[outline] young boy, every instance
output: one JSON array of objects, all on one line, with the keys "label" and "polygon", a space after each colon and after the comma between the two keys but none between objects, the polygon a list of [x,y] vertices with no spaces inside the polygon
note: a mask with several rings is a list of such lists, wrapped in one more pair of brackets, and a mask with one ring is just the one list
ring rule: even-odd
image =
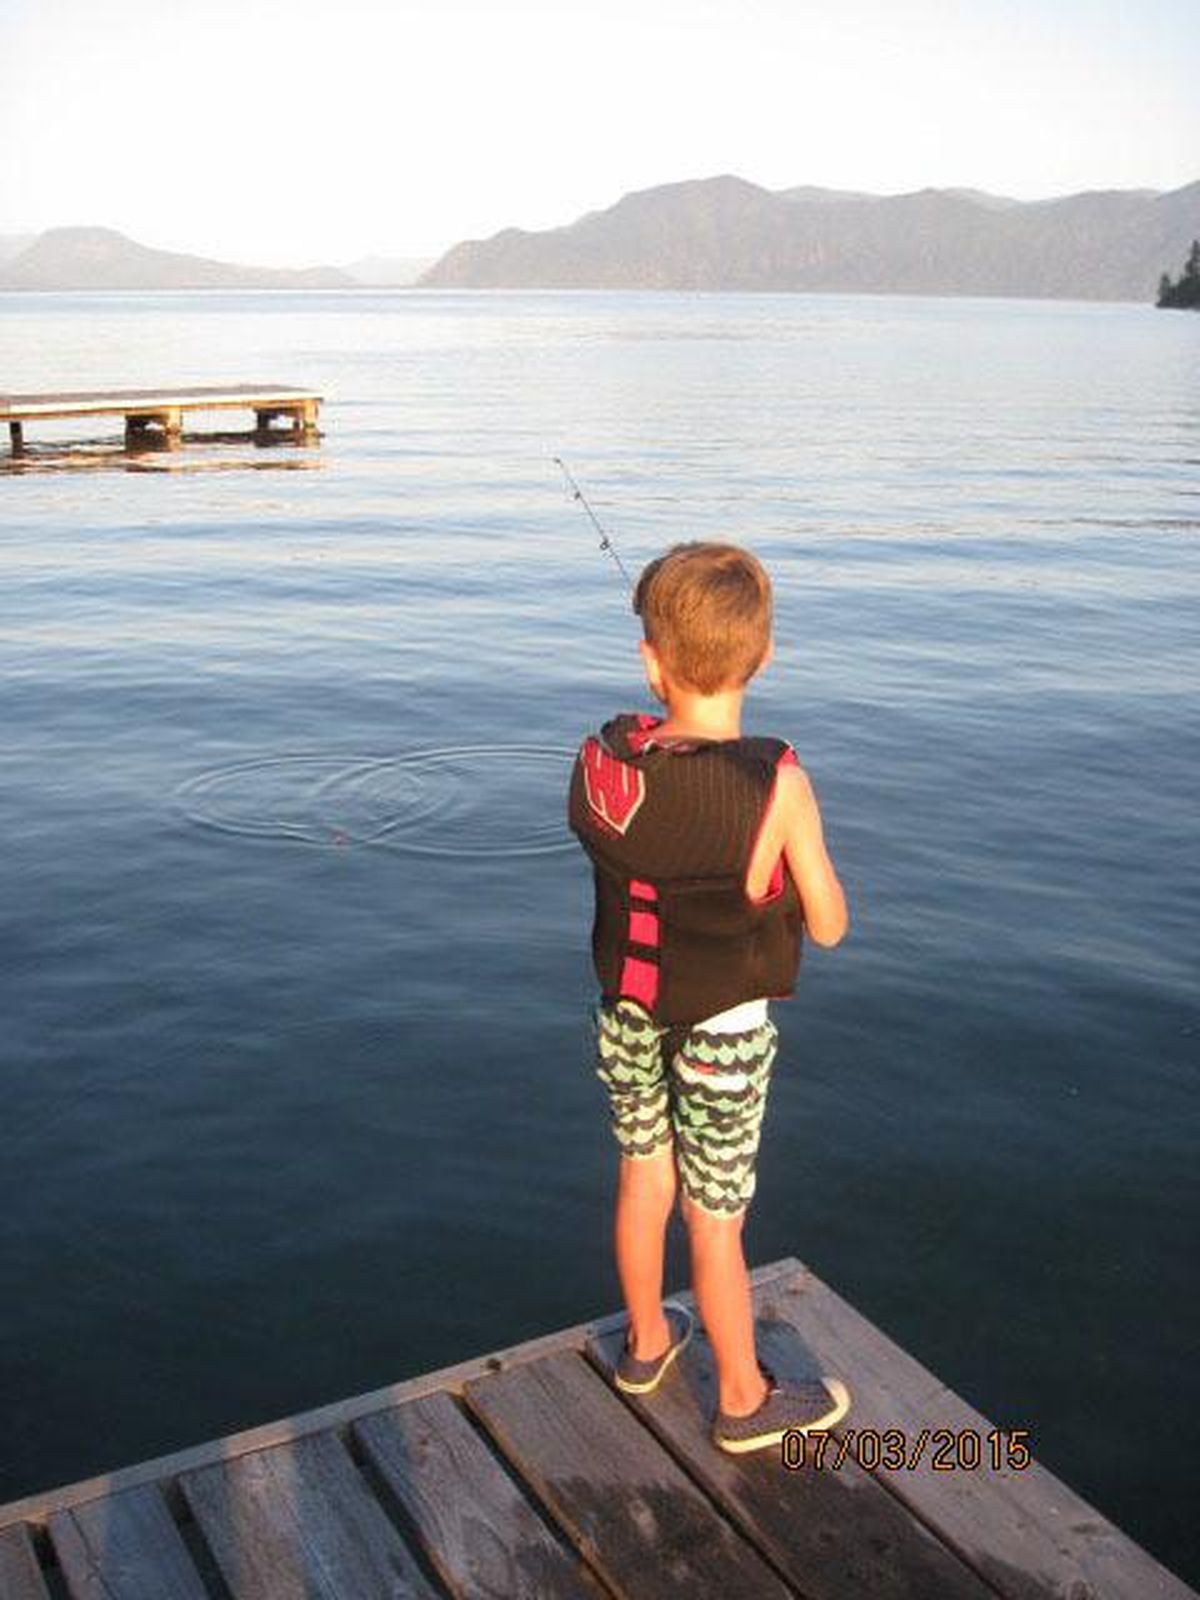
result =
[{"label": "young boy", "polygon": [[569,821],[594,866],[593,957],[603,996],[597,1013],[598,1075],[607,1088],[621,1157],[615,1223],[615,1258],[631,1325],[614,1379],[627,1392],[650,1393],[692,1334],[687,1308],[661,1299],[665,1236],[678,1191],[688,1232],[696,1303],[716,1359],[718,1389],[713,1441],[727,1452],[755,1450],[779,1442],[786,1431],[829,1427],[846,1413],[850,1396],[837,1378],[783,1384],[756,1356],[752,1301],[740,1234],[755,1185],[754,1164],[777,1037],[766,1003],[794,992],[803,928],[819,945],[836,946],[849,926],[844,894],[825,846],[816,797],[790,746],[779,739],[741,736],[740,717],[746,685],[771,657],[771,590],[766,571],[750,553],[723,543],[678,544],[643,571],[633,600],[645,633],[640,648],[647,679],[666,716],[620,715],[585,740],[572,772]]}]

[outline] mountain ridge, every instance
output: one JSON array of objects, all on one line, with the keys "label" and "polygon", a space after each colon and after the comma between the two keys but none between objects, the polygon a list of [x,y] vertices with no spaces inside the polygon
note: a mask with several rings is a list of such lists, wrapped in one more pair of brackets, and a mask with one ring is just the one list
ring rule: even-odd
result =
[{"label": "mountain ridge", "polygon": [[896,196],[798,187],[773,192],[731,173],[630,191],[606,209],[591,211],[558,228],[536,231],[508,228],[486,239],[459,242],[418,280],[422,287],[894,292],[1151,301],[1166,261],[1175,261],[1200,232],[1200,181],[1173,191],[1095,190],[1039,201],[1022,201],[968,189],[921,189]]},{"label": "mountain ridge", "polygon": [[112,228],[77,225],[46,230],[8,259],[0,258],[0,288],[32,290],[262,288],[332,288],[353,286],[354,280],[336,268],[322,267],[291,269],[243,267],[209,258],[153,249]]}]

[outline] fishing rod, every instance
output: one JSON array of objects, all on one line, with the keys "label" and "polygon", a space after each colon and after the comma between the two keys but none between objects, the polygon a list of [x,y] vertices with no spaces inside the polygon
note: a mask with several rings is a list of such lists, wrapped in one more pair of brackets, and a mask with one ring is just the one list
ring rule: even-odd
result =
[{"label": "fishing rod", "polygon": [[611,555],[631,591],[635,588],[634,582],[613,542],[599,521],[592,507],[563,460],[556,456],[552,458],[562,471],[574,500],[581,505],[589,518],[599,538],[599,549]]}]

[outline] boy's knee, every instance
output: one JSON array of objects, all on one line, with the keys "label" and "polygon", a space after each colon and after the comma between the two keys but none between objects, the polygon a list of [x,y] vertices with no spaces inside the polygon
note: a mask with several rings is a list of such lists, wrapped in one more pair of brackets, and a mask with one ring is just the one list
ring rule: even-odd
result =
[{"label": "boy's knee", "polygon": [[694,1200],[684,1191],[680,1197],[680,1205],[683,1216],[690,1233],[701,1238],[719,1238],[739,1235],[742,1230],[749,1207],[748,1201],[737,1211],[712,1211]]},{"label": "boy's knee", "polygon": [[659,1203],[666,1212],[673,1206],[677,1194],[678,1182],[673,1145],[666,1145],[648,1156],[633,1157],[623,1156],[620,1165],[619,1183],[624,1192],[636,1194],[641,1200]]}]

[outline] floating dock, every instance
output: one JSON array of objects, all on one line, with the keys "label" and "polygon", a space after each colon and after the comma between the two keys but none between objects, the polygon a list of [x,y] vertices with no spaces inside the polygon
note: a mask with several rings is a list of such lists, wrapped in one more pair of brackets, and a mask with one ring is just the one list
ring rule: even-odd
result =
[{"label": "floating dock", "polygon": [[240,384],[224,386],[197,386],[175,390],[128,389],[101,391],[0,395],[0,421],[8,421],[12,453],[19,456],[25,448],[24,426],[29,421],[112,415],[124,416],[126,446],[133,449],[150,443],[175,444],[182,440],[184,412],[191,410],[249,409],[255,413],[255,431],[261,436],[275,436],[272,425],[279,417],[288,420],[291,435],[307,439],[317,436],[319,407],[323,397],[314,391],[281,385]]},{"label": "floating dock", "polygon": [[[624,1397],[608,1379],[625,1331],[620,1313],[268,1425],[0,1507],[0,1600],[435,1600],[602,1600],[902,1600],[1196,1600],[1194,1592],[1021,1449],[1020,1431],[999,1431],[793,1258],[752,1272],[760,1355],[783,1376],[835,1371],[850,1385],[852,1410],[820,1446],[811,1438],[797,1450],[725,1455],[708,1440],[714,1393],[711,1352],[700,1330],[651,1396]],[[887,1466],[880,1458],[890,1435],[902,1458]]]}]

